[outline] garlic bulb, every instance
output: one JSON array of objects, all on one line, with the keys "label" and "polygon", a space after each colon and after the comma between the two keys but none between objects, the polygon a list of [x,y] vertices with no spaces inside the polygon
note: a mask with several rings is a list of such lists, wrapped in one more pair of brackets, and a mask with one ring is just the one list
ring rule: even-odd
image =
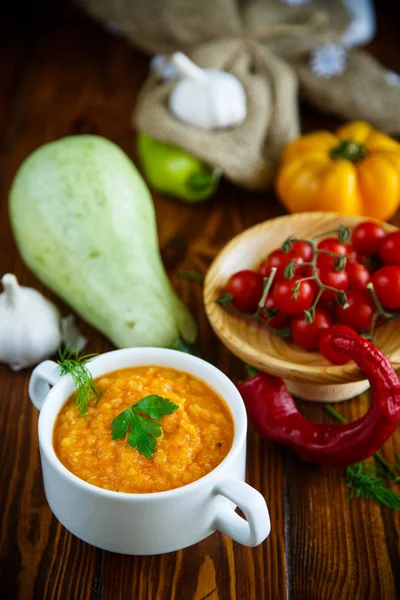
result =
[{"label": "garlic bulb", "polygon": [[202,69],[181,52],[174,52],[171,58],[172,63],[176,66],[182,78],[175,85],[170,95],[169,102],[169,110],[179,119],[185,123],[209,130],[239,126],[247,117],[246,95],[241,82],[232,74],[221,70],[213,69]]},{"label": "garlic bulb", "polygon": [[16,371],[29,366],[35,365],[56,351],[61,342],[60,316],[57,308],[36,290],[19,285],[16,277],[12,274],[5,274],[2,279],[4,291],[0,295],[0,361],[7,364]]}]

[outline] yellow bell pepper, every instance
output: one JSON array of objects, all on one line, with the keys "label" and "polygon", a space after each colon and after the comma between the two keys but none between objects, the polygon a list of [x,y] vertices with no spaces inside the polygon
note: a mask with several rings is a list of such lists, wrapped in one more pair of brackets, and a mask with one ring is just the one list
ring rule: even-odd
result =
[{"label": "yellow bell pepper", "polygon": [[348,215],[362,215],[382,220],[388,220],[394,215],[400,203],[400,144],[385,134],[375,130],[368,123],[361,121],[353,121],[339,128],[335,134],[325,131],[318,131],[301,136],[287,146],[284,150],[276,181],[276,189],[281,201],[290,212],[319,211],[332,211]]}]

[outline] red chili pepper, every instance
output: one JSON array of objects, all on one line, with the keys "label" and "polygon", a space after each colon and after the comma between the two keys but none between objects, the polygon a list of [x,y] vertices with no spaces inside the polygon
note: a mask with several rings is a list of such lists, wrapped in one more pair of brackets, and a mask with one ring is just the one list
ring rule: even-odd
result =
[{"label": "red chili pepper", "polygon": [[261,372],[238,386],[246,407],[249,418],[260,435],[270,440],[277,441],[290,448],[303,460],[326,466],[342,467],[359,462],[373,455],[396,430],[400,417],[400,381],[389,361],[372,343],[354,333],[332,333],[329,342],[334,349],[347,355],[356,362],[370,382],[371,389],[370,409],[363,417],[353,422],[344,424],[319,424],[309,421],[298,412],[293,399],[282,379]]}]

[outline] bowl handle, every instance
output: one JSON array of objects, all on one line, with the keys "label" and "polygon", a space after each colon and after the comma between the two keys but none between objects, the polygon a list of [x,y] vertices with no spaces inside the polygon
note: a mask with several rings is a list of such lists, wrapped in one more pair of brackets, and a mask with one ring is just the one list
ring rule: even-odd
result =
[{"label": "bowl handle", "polygon": [[214,525],[216,529],[232,538],[235,541],[243,545],[253,547],[258,545],[266,539],[270,532],[271,527],[268,509],[264,497],[252,487],[239,479],[228,479],[221,482],[216,489],[217,493],[229,499],[242,510],[246,517],[245,520],[237,514],[232,507],[224,506],[219,509]]},{"label": "bowl handle", "polygon": [[36,408],[40,411],[45,400],[52,386],[54,386],[61,378],[58,365],[55,361],[46,360],[38,365],[33,371],[29,382],[29,386],[28,390],[31,401]]}]

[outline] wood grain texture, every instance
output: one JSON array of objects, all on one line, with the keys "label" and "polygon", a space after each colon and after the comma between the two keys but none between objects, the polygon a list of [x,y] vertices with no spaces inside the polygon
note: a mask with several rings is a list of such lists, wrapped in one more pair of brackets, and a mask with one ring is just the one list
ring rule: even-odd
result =
[{"label": "wood grain texture", "polygon": [[[65,600],[172,599],[309,600],[345,598],[393,600],[400,596],[400,515],[360,502],[346,503],[341,470],[323,471],[300,463],[279,446],[262,440],[250,428],[248,442],[248,481],[265,495],[271,514],[272,532],[266,543],[255,549],[244,548],[218,533],[190,549],[157,557],[125,557],[94,549],[69,534],[52,515],[44,496],[37,443],[37,412],[30,404],[27,394],[29,369],[17,374],[0,365],[0,499],[1,527],[0,550],[0,596],[10,600]],[[23,283],[37,287],[58,303],[64,315],[69,309],[46,291],[24,267],[16,251],[8,221],[7,192],[18,165],[33,150],[43,143],[73,133],[96,133],[114,140],[134,159],[134,137],[130,127],[130,112],[147,70],[148,59],[119,39],[114,38],[66,4],[53,3],[43,20],[18,19],[22,11],[13,8],[14,21],[1,22],[0,151],[0,273],[14,271]],[[194,208],[154,194],[162,255],[169,274],[180,295],[189,304],[200,325],[200,353],[235,380],[245,377],[243,366],[215,337],[204,313],[201,285],[177,278],[176,268],[193,269],[204,274],[219,249],[234,235],[257,223],[284,213],[271,195],[246,193],[224,182],[214,200]],[[379,2],[381,33],[372,48],[391,68],[400,70],[400,47],[395,20],[384,16],[387,10],[398,11],[394,3]],[[304,129],[334,127],[338,122],[302,105]],[[89,339],[88,352],[102,352],[112,348],[108,341],[84,324],[79,324]],[[366,410],[367,398],[340,406],[346,418],[354,418]],[[301,409],[312,419],[326,419],[321,407],[300,403]],[[400,450],[399,433],[382,450],[389,460]],[[393,222],[400,226],[399,214]]]},{"label": "wood grain texture", "polygon": [[[290,483],[289,492],[292,528],[289,553],[292,554],[292,573],[293,597],[304,599],[358,598],[374,600],[375,598],[396,599],[400,593],[400,571],[399,514],[379,508],[376,504],[354,501],[348,502],[341,481],[342,469],[323,469],[307,465],[290,456]],[[368,395],[364,394],[358,400],[345,403],[338,409],[344,417],[350,421],[360,417],[367,411]],[[310,418],[329,422],[321,407],[311,407],[309,403],[299,402],[300,410]],[[387,460],[393,461],[395,451],[400,452],[400,436],[398,431],[384,447],[382,452]],[[302,552],[296,552],[301,546]]]}]

